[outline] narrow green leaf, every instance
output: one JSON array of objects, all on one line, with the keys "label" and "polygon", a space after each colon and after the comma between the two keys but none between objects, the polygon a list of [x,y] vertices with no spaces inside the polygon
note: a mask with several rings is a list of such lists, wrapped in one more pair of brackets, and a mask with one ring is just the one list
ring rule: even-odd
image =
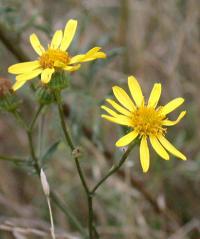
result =
[{"label": "narrow green leaf", "polygon": [[61,141],[57,141],[50,146],[42,157],[41,160],[43,163],[48,160],[48,159],[52,157],[52,156],[55,152],[57,149],[60,142]]}]

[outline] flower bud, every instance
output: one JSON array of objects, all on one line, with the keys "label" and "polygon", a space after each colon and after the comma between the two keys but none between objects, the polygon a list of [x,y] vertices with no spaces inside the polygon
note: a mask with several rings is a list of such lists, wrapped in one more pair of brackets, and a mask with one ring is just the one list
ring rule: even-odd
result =
[{"label": "flower bud", "polygon": [[64,73],[65,72],[59,71],[61,72],[56,72],[53,74],[51,79],[49,83],[48,82],[48,87],[54,90],[61,90],[67,88],[69,85],[69,76]]},{"label": "flower bud", "polygon": [[40,104],[43,105],[47,105],[53,103],[55,100],[54,94],[53,94],[52,90],[45,85],[42,85],[37,89],[36,93],[36,97]]},{"label": "flower bud", "polygon": [[1,98],[7,94],[8,93],[12,92],[12,84],[8,79],[0,77],[0,98]]},{"label": "flower bud", "polygon": [[20,103],[12,89],[12,84],[8,79],[0,77],[0,110],[3,111],[13,112],[14,111],[17,109]]}]

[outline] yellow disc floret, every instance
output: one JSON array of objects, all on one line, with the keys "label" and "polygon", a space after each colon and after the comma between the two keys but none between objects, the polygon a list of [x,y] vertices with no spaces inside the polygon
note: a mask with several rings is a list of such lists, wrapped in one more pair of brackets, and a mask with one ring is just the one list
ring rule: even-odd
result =
[{"label": "yellow disc floret", "polygon": [[58,49],[49,49],[43,53],[40,57],[39,59],[40,65],[41,65],[43,69],[57,67],[59,68],[59,65],[62,69],[61,65],[65,66],[69,63],[70,59],[69,54],[66,52],[62,51]]},{"label": "yellow disc floret", "polygon": [[156,136],[161,135],[165,133],[166,129],[162,127],[162,122],[165,117],[165,116],[161,114],[159,110],[157,110],[154,108],[153,107],[141,106],[141,107],[134,111],[132,116],[131,119],[133,127],[137,133],[141,136]]}]

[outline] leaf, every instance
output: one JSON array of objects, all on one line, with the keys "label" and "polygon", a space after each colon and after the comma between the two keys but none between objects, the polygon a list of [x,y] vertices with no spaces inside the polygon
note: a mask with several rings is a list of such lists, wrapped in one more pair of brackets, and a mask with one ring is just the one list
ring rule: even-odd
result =
[{"label": "leaf", "polygon": [[55,152],[57,150],[58,146],[60,143],[60,141],[57,141],[50,146],[42,157],[41,160],[43,162],[47,161],[48,159],[52,157],[52,156]]}]

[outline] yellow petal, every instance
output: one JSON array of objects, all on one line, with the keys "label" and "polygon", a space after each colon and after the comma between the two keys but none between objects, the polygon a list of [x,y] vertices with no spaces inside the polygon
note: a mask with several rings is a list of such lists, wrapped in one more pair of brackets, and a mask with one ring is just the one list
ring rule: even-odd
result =
[{"label": "yellow petal", "polygon": [[128,117],[120,115],[119,115],[116,117],[114,117],[106,115],[102,114],[104,115],[101,115],[101,117],[107,120],[117,124],[128,126],[132,126],[131,121]]},{"label": "yellow petal", "polygon": [[131,111],[134,111],[135,110],[135,106],[134,104],[126,92],[121,88],[117,86],[115,86],[111,89],[113,89],[113,92],[118,101],[126,108]]},{"label": "yellow petal", "polygon": [[186,156],[184,155],[171,144],[164,136],[159,136],[158,138],[162,145],[171,153],[177,157],[183,159],[181,160],[186,160]]},{"label": "yellow petal", "polygon": [[152,146],[156,152],[159,156],[166,160],[169,160],[169,154],[167,152],[160,143],[157,138],[152,136],[151,138],[150,136],[150,141]]},{"label": "yellow petal", "polygon": [[40,65],[39,61],[32,61],[28,62],[18,63],[13,65],[8,68],[8,72],[14,74],[20,74],[24,73],[29,72],[40,67]]},{"label": "yellow petal", "polygon": [[104,52],[100,52],[98,51],[102,48],[98,47],[95,47],[91,49],[85,54],[82,54],[72,57],[69,64],[71,64],[85,62],[91,61],[99,58],[106,58],[106,54]]},{"label": "yellow petal", "polygon": [[117,141],[115,145],[118,147],[122,147],[127,145],[133,141],[138,135],[138,133],[134,131],[131,132],[122,137]]},{"label": "yellow petal", "polygon": [[38,76],[43,70],[41,69],[36,69],[36,70],[26,73],[18,75],[16,78],[17,81],[24,81],[32,79]]},{"label": "yellow petal", "polygon": [[52,39],[51,43],[50,48],[57,49],[58,49],[58,48],[60,45],[63,37],[63,33],[62,30],[57,30],[59,31],[56,31]]},{"label": "yellow petal", "polygon": [[22,87],[26,82],[27,81],[16,81],[14,85],[12,87],[13,90],[15,91]]},{"label": "yellow petal", "polygon": [[37,36],[35,35],[37,34],[32,34],[30,37],[30,42],[33,48],[38,55],[43,55],[41,54],[45,52],[45,50],[43,46],[42,46]]},{"label": "yellow petal", "polygon": [[134,100],[137,106],[140,107],[141,105],[144,101],[144,96],[143,96],[141,88],[138,82],[135,77],[131,76],[129,76],[128,79],[128,83],[129,89]]},{"label": "yellow petal", "polygon": [[101,106],[102,110],[103,109],[109,114],[114,117],[117,117],[119,115],[117,113],[105,106]]},{"label": "yellow petal", "polygon": [[144,135],[141,140],[140,147],[140,160],[142,168],[144,173],[148,171],[150,163],[150,159],[149,150],[146,137]]},{"label": "yellow petal", "polygon": [[54,63],[54,67],[61,68],[65,68],[66,66],[66,64],[60,61],[55,61]]},{"label": "yellow petal", "polygon": [[65,65],[64,70],[71,72],[78,70],[81,66],[79,63],[78,65],[72,66],[66,66]]},{"label": "yellow petal", "polygon": [[118,104],[114,101],[110,99],[106,99],[107,102],[112,105],[112,107],[120,113],[122,114],[130,117],[131,116],[131,112],[130,112],[123,107]]},{"label": "yellow petal", "polygon": [[73,19],[71,19],[67,22],[64,32],[64,36],[61,43],[60,50],[66,51],[71,43],[74,37],[76,31],[77,25],[77,21]]},{"label": "yellow petal", "polygon": [[155,108],[157,105],[161,95],[161,89],[162,91],[161,85],[160,83],[156,83],[155,85],[154,83],[154,86],[151,92],[148,102],[148,106],[151,107]]},{"label": "yellow petal", "polygon": [[161,110],[161,112],[165,115],[166,115],[171,112],[177,108],[182,104],[183,104],[184,100],[184,99],[180,97],[181,98],[177,98],[171,101],[164,106]]},{"label": "yellow petal", "polygon": [[102,58],[106,58],[106,54],[103,52],[98,52],[90,56],[85,55],[85,58],[81,61],[83,62],[87,62],[97,59]]},{"label": "yellow petal", "polygon": [[186,111],[182,111],[179,115],[177,119],[173,121],[169,120],[167,120],[167,119],[162,122],[162,125],[168,126],[172,126],[180,122],[182,118],[186,115]]},{"label": "yellow petal", "polygon": [[47,84],[51,79],[52,74],[56,71],[52,68],[46,68],[48,69],[44,69],[42,72],[41,77],[41,81],[45,84]]},{"label": "yellow petal", "polygon": [[81,55],[77,55],[71,58],[69,64],[69,65],[82,62],[85,57],[85,54],[79,54]]},{"label": "yellow petal", "polygon": [[93,47],[93,48],[86,52],[84,55],[86,58],[91,58],[92,57],[97,53],[98,53],[101,48],[102,47]]}]

